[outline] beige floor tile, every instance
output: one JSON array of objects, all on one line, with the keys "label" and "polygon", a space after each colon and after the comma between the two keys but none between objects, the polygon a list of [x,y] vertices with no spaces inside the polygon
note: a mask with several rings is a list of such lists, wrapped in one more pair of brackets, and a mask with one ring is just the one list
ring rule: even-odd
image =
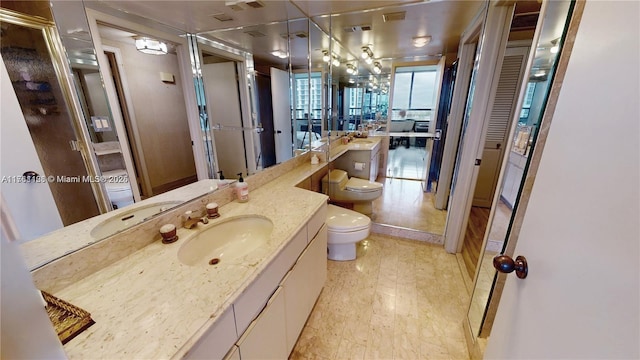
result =
[{"label": "beige floor tile", "polygon": [[373,234],[368,239],[358,245],[358,259],[347,262],[328,261],[328,280],[291,355],[291,359],[468,359],[461,324],[466,313],[468,297],[455,255],[447,254],[441,246]]}]

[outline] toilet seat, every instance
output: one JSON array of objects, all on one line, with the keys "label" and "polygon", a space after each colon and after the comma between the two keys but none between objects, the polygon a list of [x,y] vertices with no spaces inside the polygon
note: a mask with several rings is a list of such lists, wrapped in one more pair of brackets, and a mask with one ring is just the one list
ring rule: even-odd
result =
[{"label": "toilet seat", "polygon": [[361,192],[374,192],[379,191],[384,186],[380,183],[374,182],[354,177],[351,177],[346,183],[345,188],[350,191]]},{"label": "toilet seat", "polygon": [[328,205],[326,224],[330,232],[339,233],[348,233],[362,230],[369,229],[371,222],[370,218],[354,211],[333,205]]},{"label": "toilet seat", "polygon": [[[117,208],[121,208],[133,204],[134,200],[131,186],[129,181],[122,181],[122,179],[126,179],[127,172],[124,170],[103,171],[102,176],[105,180],[104,185],[109,199]],[[119,179],[113,179],[117,177]]]}]

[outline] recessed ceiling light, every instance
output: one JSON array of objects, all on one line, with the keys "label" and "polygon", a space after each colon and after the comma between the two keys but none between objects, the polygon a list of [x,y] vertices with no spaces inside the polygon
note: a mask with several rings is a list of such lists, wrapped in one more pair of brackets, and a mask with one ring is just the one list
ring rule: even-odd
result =
[{"label": "recessed ceiling light", "polygon": [[271,54],[276,57],[281,58],[283,59],[288,57],[288,53],[280,50],[274,50],[276,51],[272,51]]},{"label": "recessed ceiling light", "polygon": [[412,40],[414,47],[422,47],[428,44],[431,40],[431,36],[423,36],[419,37],[414,37]]}]

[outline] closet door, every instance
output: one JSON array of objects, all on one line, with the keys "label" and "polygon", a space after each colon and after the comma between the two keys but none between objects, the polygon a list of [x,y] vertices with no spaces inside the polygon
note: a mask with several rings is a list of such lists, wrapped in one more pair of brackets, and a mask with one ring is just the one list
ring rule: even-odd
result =
[{"label": "closet door", "polygon": [[476,185],[473,202],[473,206],[486,207],[490,209],[497,186],[498,178],[509,132],[517,105],[517,101],[529,47],[514,47],[506,49],[495,97],[492,108]]}]

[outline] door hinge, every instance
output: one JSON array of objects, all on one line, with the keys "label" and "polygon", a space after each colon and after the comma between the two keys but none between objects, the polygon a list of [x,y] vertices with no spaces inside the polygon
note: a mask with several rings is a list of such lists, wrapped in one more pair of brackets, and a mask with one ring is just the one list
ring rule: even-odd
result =
[{"label": "door hinge", "polygon": [[70,146],[73,151],[81,151],[81,147],[78,141],[76,140],[70,140],[69,142]]},{"label": "door hinge", "polygon": [[477,166],[481,165],[481,159],[475,159],[475,166]]}]

